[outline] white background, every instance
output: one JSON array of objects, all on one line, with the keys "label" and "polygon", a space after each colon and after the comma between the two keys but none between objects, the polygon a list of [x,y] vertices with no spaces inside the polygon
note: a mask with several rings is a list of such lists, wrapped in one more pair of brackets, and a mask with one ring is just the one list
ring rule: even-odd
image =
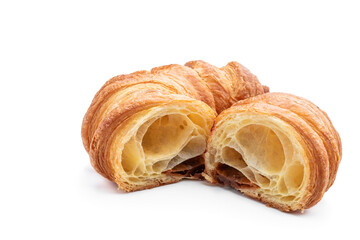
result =
[{"label": "white background", "polygon": [[[356,1],[277,1],[192,1],[111,1],[0,1],[0,130],[1,136],[0,195],[0,239],[255,239],[259,238],[268,239],[359,239],[359,175],[360,163],[359,150],[360,12],[360,8]],[[87,154],[82,145],[80,133],[82,119],[94,95],[106,80],[116,75],[173,63],[181,64],[198,58],[220,67],[231,61],[238,61],[247,67],[275,92],[288,92],[307,98],[315,103],[329,114],[343,141],[343,157],[335,183],[319,204],[301,214],[286,214],[229,190],[196,181],[186,181],[154,189],[127,194],[118,192],[115,185],[99,175],[91,168]]]}]

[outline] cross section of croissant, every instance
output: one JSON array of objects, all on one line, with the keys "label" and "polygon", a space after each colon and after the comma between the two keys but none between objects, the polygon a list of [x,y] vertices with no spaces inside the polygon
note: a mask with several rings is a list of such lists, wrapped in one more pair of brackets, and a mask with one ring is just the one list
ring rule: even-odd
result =
[{"label": "cross section of croissant", "polygon": [[211,182],[230,186],[253,198],[258,199],[270,206],[275,207],[283,211],[303,210],[316,204],[320,200],[327,189],[333,184],[341,157],[342,151],[340,137],[325,112],[309,101],[293,95],[281,93],[267,93],[240,101],[221,113],[215,120],[214,126],[208,141],[207,150],[205,154],[205,178]]},{"label": "cross section of croissant", "polygon": [[216,115],[237,101],[268,92],[268,88],[260,84],[256,77],[240,64],[232,62],[222,68],[218,68],[202,61],[188,62],[185,66],[177,65],[169,65],[155,68],[150,71],[141,71],[126,75],[117,76],[105,83],[95,96],[84,118],[82,126],[82,137],[85,148],[89,154],[91,162],[95,170],[110,180],[116,182],[121,190],[128,191],[141,190],[179,181],[183,178],[200,178],[204,167],[204,160],[202,156],[205,150],[208,137]]}]

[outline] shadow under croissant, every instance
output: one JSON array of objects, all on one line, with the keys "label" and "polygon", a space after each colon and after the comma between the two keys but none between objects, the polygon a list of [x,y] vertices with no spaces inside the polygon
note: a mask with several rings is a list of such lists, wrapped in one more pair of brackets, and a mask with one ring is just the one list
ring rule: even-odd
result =
[{"label": "shadow under croissant", "polygon": [[84,169],[85,173],[83,177],[86,178],[86,182],[89,183],[89,178],[93,178],[94,177],[98,178],[102,177],[102,181],[98,181],[98,179],[96,179],[92,185],[92,187],[99,191],[100,191],[112,194],[125,194],[125,192],[119,191],[116,183],[111,181],[98,175],[98,174],[93,168],[87,167],[88,168]]},{"label": "shadow under croissant", "polygon": [[[207,181],[198,181],[199,180],[204,180],[202,173],[204,170],[204,165],[198,163],[195,158],[187,161],[177,166],[172,170],[172,174],[180,174],[188,177],[181,181],[197,181],[207,187],[212,188],[218,188],[225,189],[230,192],[237,195],[253,201],[262,206],[265,206],[260,200],[252,198],[233,188],[229,183],[225,184],[214,184]],[[119,194],[123,195],[127,194],[131,194],[133,193],[128,193],[118,188],[117,184],[108,180],[104,178],[102,182],[98,182],[93,186],[98,190],[105,191],[111,194]],[[309,210],[303,212],[300,210],[288,212],[290,215],[297,216],[309,215]],[[95,176],[96,172],[94,170],[89,168],[87,170],[92,172]],[[271,208],[275,211],[283,212],[280,210],[275,208]],[[158,187],[170,185],[171,183],[167,184]],[[193,166],[194,167],[189,170],[189,166]],[[266,208],[270,206],[265,205]],[[143,190],[148,190],[147,188]]]},{"label": "shadow under croissant", "polygon": [[[275,208],[263,203],[260,199],[256,199],[248,196],[243,193],[240,191],[235,189],[229,185],[218,184],[214,184],[207,181],[201,181],[201,185],[202,184],[207,187],[212,188],[225,189],[231,193],[236,195],[250,200],[262,207],[268,208],[274,211],[280,212],[281,213],[285,213],[279,209]],[[299,210],[287,212],[286,211],[287,215],[298,217],[296,216],[303,216],[312,214],[311,213],[311,209],[309,212],[309,209],[306,209],[306,211]]]}]

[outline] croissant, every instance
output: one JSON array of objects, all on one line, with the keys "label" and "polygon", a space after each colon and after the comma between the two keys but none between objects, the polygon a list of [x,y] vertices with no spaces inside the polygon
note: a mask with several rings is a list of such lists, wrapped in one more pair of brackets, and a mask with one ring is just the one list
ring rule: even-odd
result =
[{"label": "croissant", "polygon": [[221,113],[215,120],[214,126],[208,141],[205,157],[205,168],[204,176],[210,182],[230,186],[242,192],[246,195],[264,202],[269,206],[277,208],[283,211],[290,211],[303,210],[311,207],[320,201],[324,194],[334,182],[339,163],[342,155],[341,140],[326,113],[308,100],[290,94],[278,93],[267,93],[240,101]]},{"label": "croissant", "polygon": [[267,92],[268,88],[260,84],[256,77],[240,64],[232,62],[222,68],[218,68],[202,61],[191,61],[184,66],[178,65],[170,65],[154,68],[150,71],[140,71],[130,74],[117,76],[109,80],[96,94],[83,120],[82,129],[82,138],[84,146],[89,155],[91,163],[95,170],[108,179],[117,183],[119,188],[127,192],[145,189],[176,182],[184,178],[201,178],[201,174],[204,168],[204,160],[202,156],[206,147],[206,142],[216,115],[236,101]]}]

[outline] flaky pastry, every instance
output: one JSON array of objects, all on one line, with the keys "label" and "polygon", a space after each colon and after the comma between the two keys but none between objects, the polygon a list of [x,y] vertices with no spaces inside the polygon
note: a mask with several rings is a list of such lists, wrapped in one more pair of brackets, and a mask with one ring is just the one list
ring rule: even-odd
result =
[{"label": "flaky pastry", "polygon": [[117,76],[105,83],[95,96],[84,118],[82,126],[82,137],[85,148],[89,154],[91,162],[95,170],[110,180],[116,182],[121,190],[132,191],[150,188],[161,185],[176,182],[184,178],[199,178],[204,168],[204,161],[202,155],[205,151],[207,139],[217,113],[228,107],[236,101],[267,92],[268,88],[260,84],[256,77],[240,64],[233,62],[222,68],[217,68],[202,61],[187,62],[186,66],[176,65],[169,65],[155,68],[150,71],[141,71],[126,75]]},{"label": "flaky pastry", "polygon": [[228,185],[251,197],[284,211],[293,211],[306,209],[319,202],[329,187],[333,184],[342,153],[340,137],[325,112],[309,101],[293,95],[281,93],[268,93],[240,101],[221,113],[215,120],[213,129],[209,138],[205,158],[205,170],[204,175],[207,180],[213,183]]}]

